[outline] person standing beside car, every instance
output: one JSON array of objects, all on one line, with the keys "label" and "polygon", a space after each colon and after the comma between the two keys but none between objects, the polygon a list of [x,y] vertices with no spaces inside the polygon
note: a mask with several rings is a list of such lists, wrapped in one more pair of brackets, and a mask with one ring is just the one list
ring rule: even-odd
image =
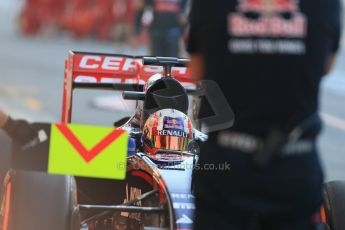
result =
[{"label": "person standing beside car", "polygon": [[[186,12],[187,0],[144,0],[143,6],[143,10],[138,10],[138,16],[141,20],[137,20],[137,27],[141,27],[143,23],[149,26],[149,28],[151,55],[158,56],[177,57],[179,53],[179,46],[183,33],[183,29],[187,23],[187,17]],[[136,29],[137,33],[139,33],[141,29]]]},{"label": "person standing beside car", "polygon": [[203,79],[216,81],[222,89],[235,114],[235,125],[230,129],[211,133],[208,142],[202,147],[199,161],[201,169],[207,164],[219,165],[230,162],[231,170],[225,171],[195,170],[196,213],[194,226],[196,230],[207,229],[232,229],[239,230],[254,229],[291,230],[318,229],[320,222],[319,210],[323,199],[322,194],[323,175],[316,147],[316,140],[321,126],[318,114],[318,104],[319,84],[322,76],[330,70],[340,43],[341,25],[341,5],[339,0],[221,0],[216,2],[205,0],[194,0],[192,4],[191,20],[188,49],[191,55],[192,76],[197,80]]}]

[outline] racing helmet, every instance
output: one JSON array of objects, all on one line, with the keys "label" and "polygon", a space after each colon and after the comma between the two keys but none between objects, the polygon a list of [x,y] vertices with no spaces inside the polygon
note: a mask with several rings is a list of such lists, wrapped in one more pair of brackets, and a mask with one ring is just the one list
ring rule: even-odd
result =
[{"label": "racing helmet", "polygon": [[162,109],[151,114],[146,121],[143,128],[143,132],[142,139],[143,139],[144,151],[150,155],[154,155],[158,153],[169,153],[179,151],[188,151],[188,147],[193,140],[193,132],[192,123],[188,116],[181,112],[175,109]]},{"label": "racing helmet", "polygon": [[146,121],[151,114],[157,111],[165,109],[174,109],[182,112],[187,113],[189,105],[188,95],[185,89],[180,82],[175,79],[171,77],[166,77],[162,78],[158,73],[150,78],[145,86],[145,96],[143,104],[143,110],[141,127],[143,127]]}]

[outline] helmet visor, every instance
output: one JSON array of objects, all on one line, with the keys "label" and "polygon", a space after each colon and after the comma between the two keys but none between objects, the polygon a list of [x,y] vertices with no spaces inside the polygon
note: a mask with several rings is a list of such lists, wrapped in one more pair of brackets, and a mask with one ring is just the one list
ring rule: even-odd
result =
[{"label": "helmet visor", "polygon": [[154,148],[161,149],[177,151],[183,151],[187,150],[190,139],[187,137],[172,136],[164,135],[157,135],[153,136],[153,142]]}]

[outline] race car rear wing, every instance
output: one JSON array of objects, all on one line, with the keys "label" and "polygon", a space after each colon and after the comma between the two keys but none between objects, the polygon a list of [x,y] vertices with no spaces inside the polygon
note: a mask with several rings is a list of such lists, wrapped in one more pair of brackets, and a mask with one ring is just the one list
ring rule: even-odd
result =
[{"label": "race car rear wing", "polygon": [[[164,72],[164,68],[153,62],[158,60],[152,56],[152,63],[146,63],[149,65],[143,65],[143,56],[134,56],[115,54],[93,53],[78,52],[70,51],[65,62],[64,81],[62,113],[61,121],[64,123],[71,123],[73,90],[78,88],[91,89],[113,90],[124,91],[142,91],[145,83],[154,74]],[[190,70],[182,65],[178,65],[172,68],[171,74],[184,85],[187,89],[195,87],[195,84],[190,79]]]}]

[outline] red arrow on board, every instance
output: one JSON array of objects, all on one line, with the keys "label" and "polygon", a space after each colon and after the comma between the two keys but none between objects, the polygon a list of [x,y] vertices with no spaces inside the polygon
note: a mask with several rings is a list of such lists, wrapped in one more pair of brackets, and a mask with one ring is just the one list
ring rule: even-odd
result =
[{"label": "red arrow on board", "polygon": [[63,124],[55,124],[58,129],[70,143],[84,160],[88,163],[90,162],[96,157],[107,147],[115,140],[125,132],[124,130],[114,130],[111,132],[97,144],[90,150],[87,150],[85,147],[67,125]]}]

